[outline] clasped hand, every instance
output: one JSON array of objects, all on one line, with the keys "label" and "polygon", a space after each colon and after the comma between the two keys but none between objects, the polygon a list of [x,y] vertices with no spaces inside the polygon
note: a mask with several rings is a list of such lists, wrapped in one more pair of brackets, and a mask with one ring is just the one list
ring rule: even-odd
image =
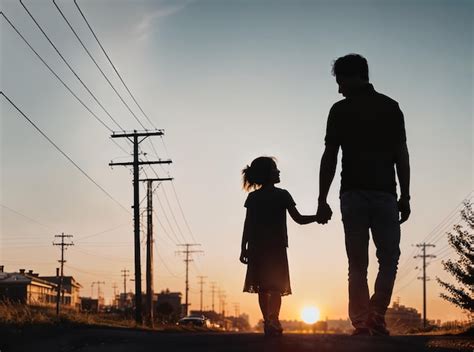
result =
[{"label": "clasped hand", "polygon": [[328,203],[326,202],[319,202],[317,211],[316,215],[316,219],[317,223],[322,224],[326,224],[331,218],[333,213]]}]

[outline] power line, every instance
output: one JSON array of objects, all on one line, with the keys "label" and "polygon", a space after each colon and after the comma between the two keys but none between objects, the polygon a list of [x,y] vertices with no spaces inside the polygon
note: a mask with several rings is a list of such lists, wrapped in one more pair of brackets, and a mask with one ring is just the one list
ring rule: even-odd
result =
[{"label": "power line", "polygon": [[166,213],[162,203],[159,197],[157,197],[157,200],[159,204],[166,221],[168,224],[170,230],[175,237],[177,243],[182,243],[182,242],[178,237],[172,226]]},{"label": "power line", "polygon": [[173,272],[171,270],[166,263],[160,254],[157,248],[156,247],[156,243],[154,243],[155,245],[155,250],[158,257],[160,261],[171,276],[176,278],[180,278],[183,276],[179,276]]},{"label": "power line", "polygon": [[[84,103],[84,101],[79,98],[77,94],[72,91],[72,90],[59,76],[48,64],[19,31],[3,12],[0,13],[12,28],[20,37],[25,43],[33,52],[38,58],[48,69],[62,84],[69,92],[88,112],[104,127],[109,131],[112,132],[114,131],[100,118]],[[117,145],[120,149],[126,153],[128,153],[123,147],[114,140],[111,141]]]},{"label": "power line", "polygon": [[182,216],[193,241],[196,242],[195,238],[184,213],[183,209],[174,185],[174,184],[173,180],[171,183],[174,194],[178,205]]},{"label": "power line", "polygon": [[130,222],[128,222],[123,224],[122,224],[112,228],[105,230],[89,235],[84,236],[77,239],[76,238],[76,242],[81,241],[88,238],[93,237],[106,233],[116,230],[126,225],[130,224]]},{"label": "power line", "polygon": [[[459,208],[463,203],[466,199],[470,198],[471,195],[474,191],[471,190],[464,198],[461,202],[459,202],[451,212],[437,225],[430,231],[423,241],[423,242],[427,242],[429,238],[435,235],[435,239],[437,233],[439,236],[439,231],[446,228],[446,226],[449,226],[449,223],[445,223],[450,220],[454,215],[459,213]],[[409,268],[410,262],[412,262],[414,258],[413,257],[417,250],[416,246],[413,251],[409,255],[403,263],[399,267],[399,272],[404,272],[412,270]],[[435,243],[438,241],[434,242]]]},{"label": "power line", "polygon": [[70,23],[62,11],[56,3],[56,0],[53,0],[53,3],[67,24],[86,52],[100,72],[105,79],[125,106],[133,116],[138,123],[139,123],[145,130],[146,128],[131,109],[130,107],[124,100],[117,90],[110,81],[98,64],[79,36]]},{"label": "power line", "polygon": [[[186,239],[178,223],[175,215],[171,206],[165,190],[164,187],[161,187],[162,191],[163,189],[163,194],[165,197],[166,202],[170,211],[170,213],[175,223],[179,233],[183,240],[183,242],[186,242]],[[156,177],[159,177],[157,171],[152,167],[149,168],[152,170]],[[158,199],[159,203],[163,211],[164,211],[161,201]],[[171,229],[171,224],[166,215],[166,217]],[[149,160],[148,159],[145,155],[145,160]],[[182,242],[180,241],[178,240],[178,242]],[[174,229],[173,232],[174,234]]]},{"label": "power line", "polygon": [[[193,232],[190,227],[186,217],[174,184],[174,180],[172,180],[171,184],[176,201],[182,217],[189,233],[194,242],[196,242]],[[169,206],[169,203],[167,195],[165,190],[163,189],[164,194]],[[153,144],[151,144],[152,148],[153,149],[156,156],[158,156]],[[152,168],[151,168],[153,172],[157,175],[156,171]],[[160,165],[161,166],[163,171],[168,172],[162,167],[164,166]],[[181,233],[181,230],[177,224],[178,229]],[[162,139],[164,146],[166,147],[165,143],[164,145],[164,140]],[[176,223],[176,218],[175,221]]]},{"label": "power line", "polygon": [[51,45],[55,50],[62,60],[87,91],[101,108],[117,126],[120,130],[124,131],[124,130],[108,111],[91,91],[88,87],[82,80],[71,66],[48,36],[43,29],[39,24],[31,13],[23,3],[22,0],[18,0],[28,14],[39,29],[46,38]]},{"label": "power line", "polygon": [[[428,241],[432,242],[441,227],[444,223],[444,225],[443,229],[446,225],[445,223],[450,220],[453,216],[458,214],[460,209],[458,209],[461,205],[461,208],[463,204],[466,199],[470,198],[471,194],[474,192],[472,189],[463,199],[462,201],[458,203],[454,209],[443,219],[443,221],[438,224],[423,241],[424,242],[428,242]],[[432,236],[435,235],[434,237]]]},{"label": "power line", "polygon": [[[167,237],[173,244],[174,245],[175,245],[180,242],[179,241],[177,242],[171,237],[169,233],[165,228],[158,216],[156,212],[154,210],[153,212],[158,222],[161,227],[161,228]],[[177,238],[176,239],[177,241]]]},{"label": "power line", "polygon": [[29,118],[23,113],[23,111],[16,106],[11,99],[2,92],[0,92],[9,103],[29,122],[48,142],[53,145],[56,150],[57,150],[72,164],[90,181],[96,186],[108,197],[112,200],[128,213],[130,213],[129,210],[118,201],[108,192],[101,186],[90,176],[75,162],[58,146]]},{"label": "power line", "polygon": [[[55,230],[54,228],[48,225],[42,223],[23,214],[9,207],[2,204],[0,204],[0,206],[30,221],[38,224],[47,228]],[[1,94],[3,94],[2,92]]]},{"label": "power line", "polygon": [[100,47],[117,75],[129,94],[142,113],[151,125],[153,128],[157,129],[156,127],[137,101],[124,81],[122,77],[113,63],[103,46],[95,33],[78,4],[76,0],[74,0],[74,3],[79,11],[81,15]]}]

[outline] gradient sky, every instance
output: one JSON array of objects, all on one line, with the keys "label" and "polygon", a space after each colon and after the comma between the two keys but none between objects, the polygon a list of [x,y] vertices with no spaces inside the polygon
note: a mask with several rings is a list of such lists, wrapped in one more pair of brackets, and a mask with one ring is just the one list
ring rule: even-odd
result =
[{"label": "gradient sky", "polygon": [[[241,293],[246,268],[238,261],[246,195],[240,188],[240,170],[255,157],[269,154],[278,158],[283,188],[290,190],[301,213],[315,213],[319,163],[322,150],[327,114],[332,104],[341,99],[330,71],[333,59],[354,51],[368,58],[371,81],[377,90],[397,100],[404,112],[412,167],[412,218],[402,226],[401,265],[394,297],[400,297],[401,303],[422,310],[422,290],[415,245],[427,238],[437,240],[429,251],[447,259],[452,256],[443,233],[459,220],[457,207],[473,188],[473,1],[204,1],[103,1],[79,0],[80,5],[118,69],[145,111],[159,128],[165,128],[165,146],[156,136],[154,143],[160,157],[173,159],[173,166],[156,169],[160,176],[171,175],[194,238],[206,253],[196,256],[190,272],[192,309],[199,309],[198,275],[205,275],[226,292],[227,312],[233,313],[232,302],[240,302],[240,311],[249,313],[254,324],[259,317],[256,295]],[[43,275],[54,275],[60,249],[51,245],[54,235],[63,232],[74,235],[75,246],[67,249],[65,273],[74,275],[84,287],[83,294],[89,296],[91,281],[105,281],[104,294],[110,299],[114,282],[122,289],[120,270],[127,267],[133,274],[133,232],[131,216],[103,194],[50,145],[3,98],[1,105],[1,206],[0,262],[7,271],[30,268]],[[109,132],[98,123],[47,70],[2,18],[1,23],[1,89],[43,130],[103,187],[127,208],[132,202],[131,172],[124,167],[108,168],[109,161],[127,161],[131,158],[110,141]],[[289,258],[293,295],[283,299],[282,319],[299,319],[299,311],[305,304],[319,307],[324,318],[347,318],[347,267],[338,197],[340,177],[336,176],[328,198],[335,215],[328,226],[289,224]],[[120,124],[127,129],[140,128],[115,95],[49,0],[24,1],[64,56]],[[171,185],[164,183],[156,192],[155,209],[168,234],[156,223],[155,291],[167,288],[184,293],[184,262],[177,254],[176,239],[164,215],[180,238],[170,207],[186,240],[194,242],[182,217]],[[2,10],[52,67],[107,124],[113,124],[72,75],[17,1],[1,0]],[[139,112],[124,90],[71,1],[57,1],[108,76],[139,117]],[[447,320],[463,318],[462,312],[441,300],[435,277],[449,279],[438,260],[428,265],[428,318]],[[376,257],[371,243],[370,280],[376,273]],[[205,308],[211,305],[208,283],[205,287]],[[155,158],[148,141],[141,148]],[[12,209],[38,222],[31,221]]]}]

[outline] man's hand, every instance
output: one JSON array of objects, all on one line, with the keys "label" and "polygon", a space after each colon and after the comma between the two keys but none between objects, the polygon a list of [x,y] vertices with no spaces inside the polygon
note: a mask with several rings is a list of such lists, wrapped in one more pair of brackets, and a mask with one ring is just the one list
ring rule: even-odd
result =
[{"label": "man's hand", "polygon": [[332,211],[329,205],[326,201],[322,202],[319,202],[316,217],[316,221],[320,224],[325,224],[331,219],[332,215]]},{"label": "man's hand", "polygon": [[244,248],[242,248],[239,260],[240,260],[240,262],[244,264],[248,264],[248,250]]},{"label": "man's hand", "polygon": [[401,197],[398,202],[398,209],[400,213],[400,218],[399,223],[401,224],[405,222],[409,217],[411,213],[410,203],[409,198]]}]

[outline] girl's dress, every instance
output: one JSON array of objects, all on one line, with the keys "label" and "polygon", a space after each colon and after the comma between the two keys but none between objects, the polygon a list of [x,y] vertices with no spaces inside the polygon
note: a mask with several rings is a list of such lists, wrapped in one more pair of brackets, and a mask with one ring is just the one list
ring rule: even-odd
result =
[{"label": "girl's dress", "polygon": [[278,293],[283,296],[291,294],[287,253],[288,241],[286,219],[286,212],[288,208],[295,206],[295,202],[287,190],[273,187],[259,189],[250,193],[245,203],[247,210],[247,220],[250,229],[248,243],[248,261],[246,277],[243,291],[252,293],[267,292]]}]

